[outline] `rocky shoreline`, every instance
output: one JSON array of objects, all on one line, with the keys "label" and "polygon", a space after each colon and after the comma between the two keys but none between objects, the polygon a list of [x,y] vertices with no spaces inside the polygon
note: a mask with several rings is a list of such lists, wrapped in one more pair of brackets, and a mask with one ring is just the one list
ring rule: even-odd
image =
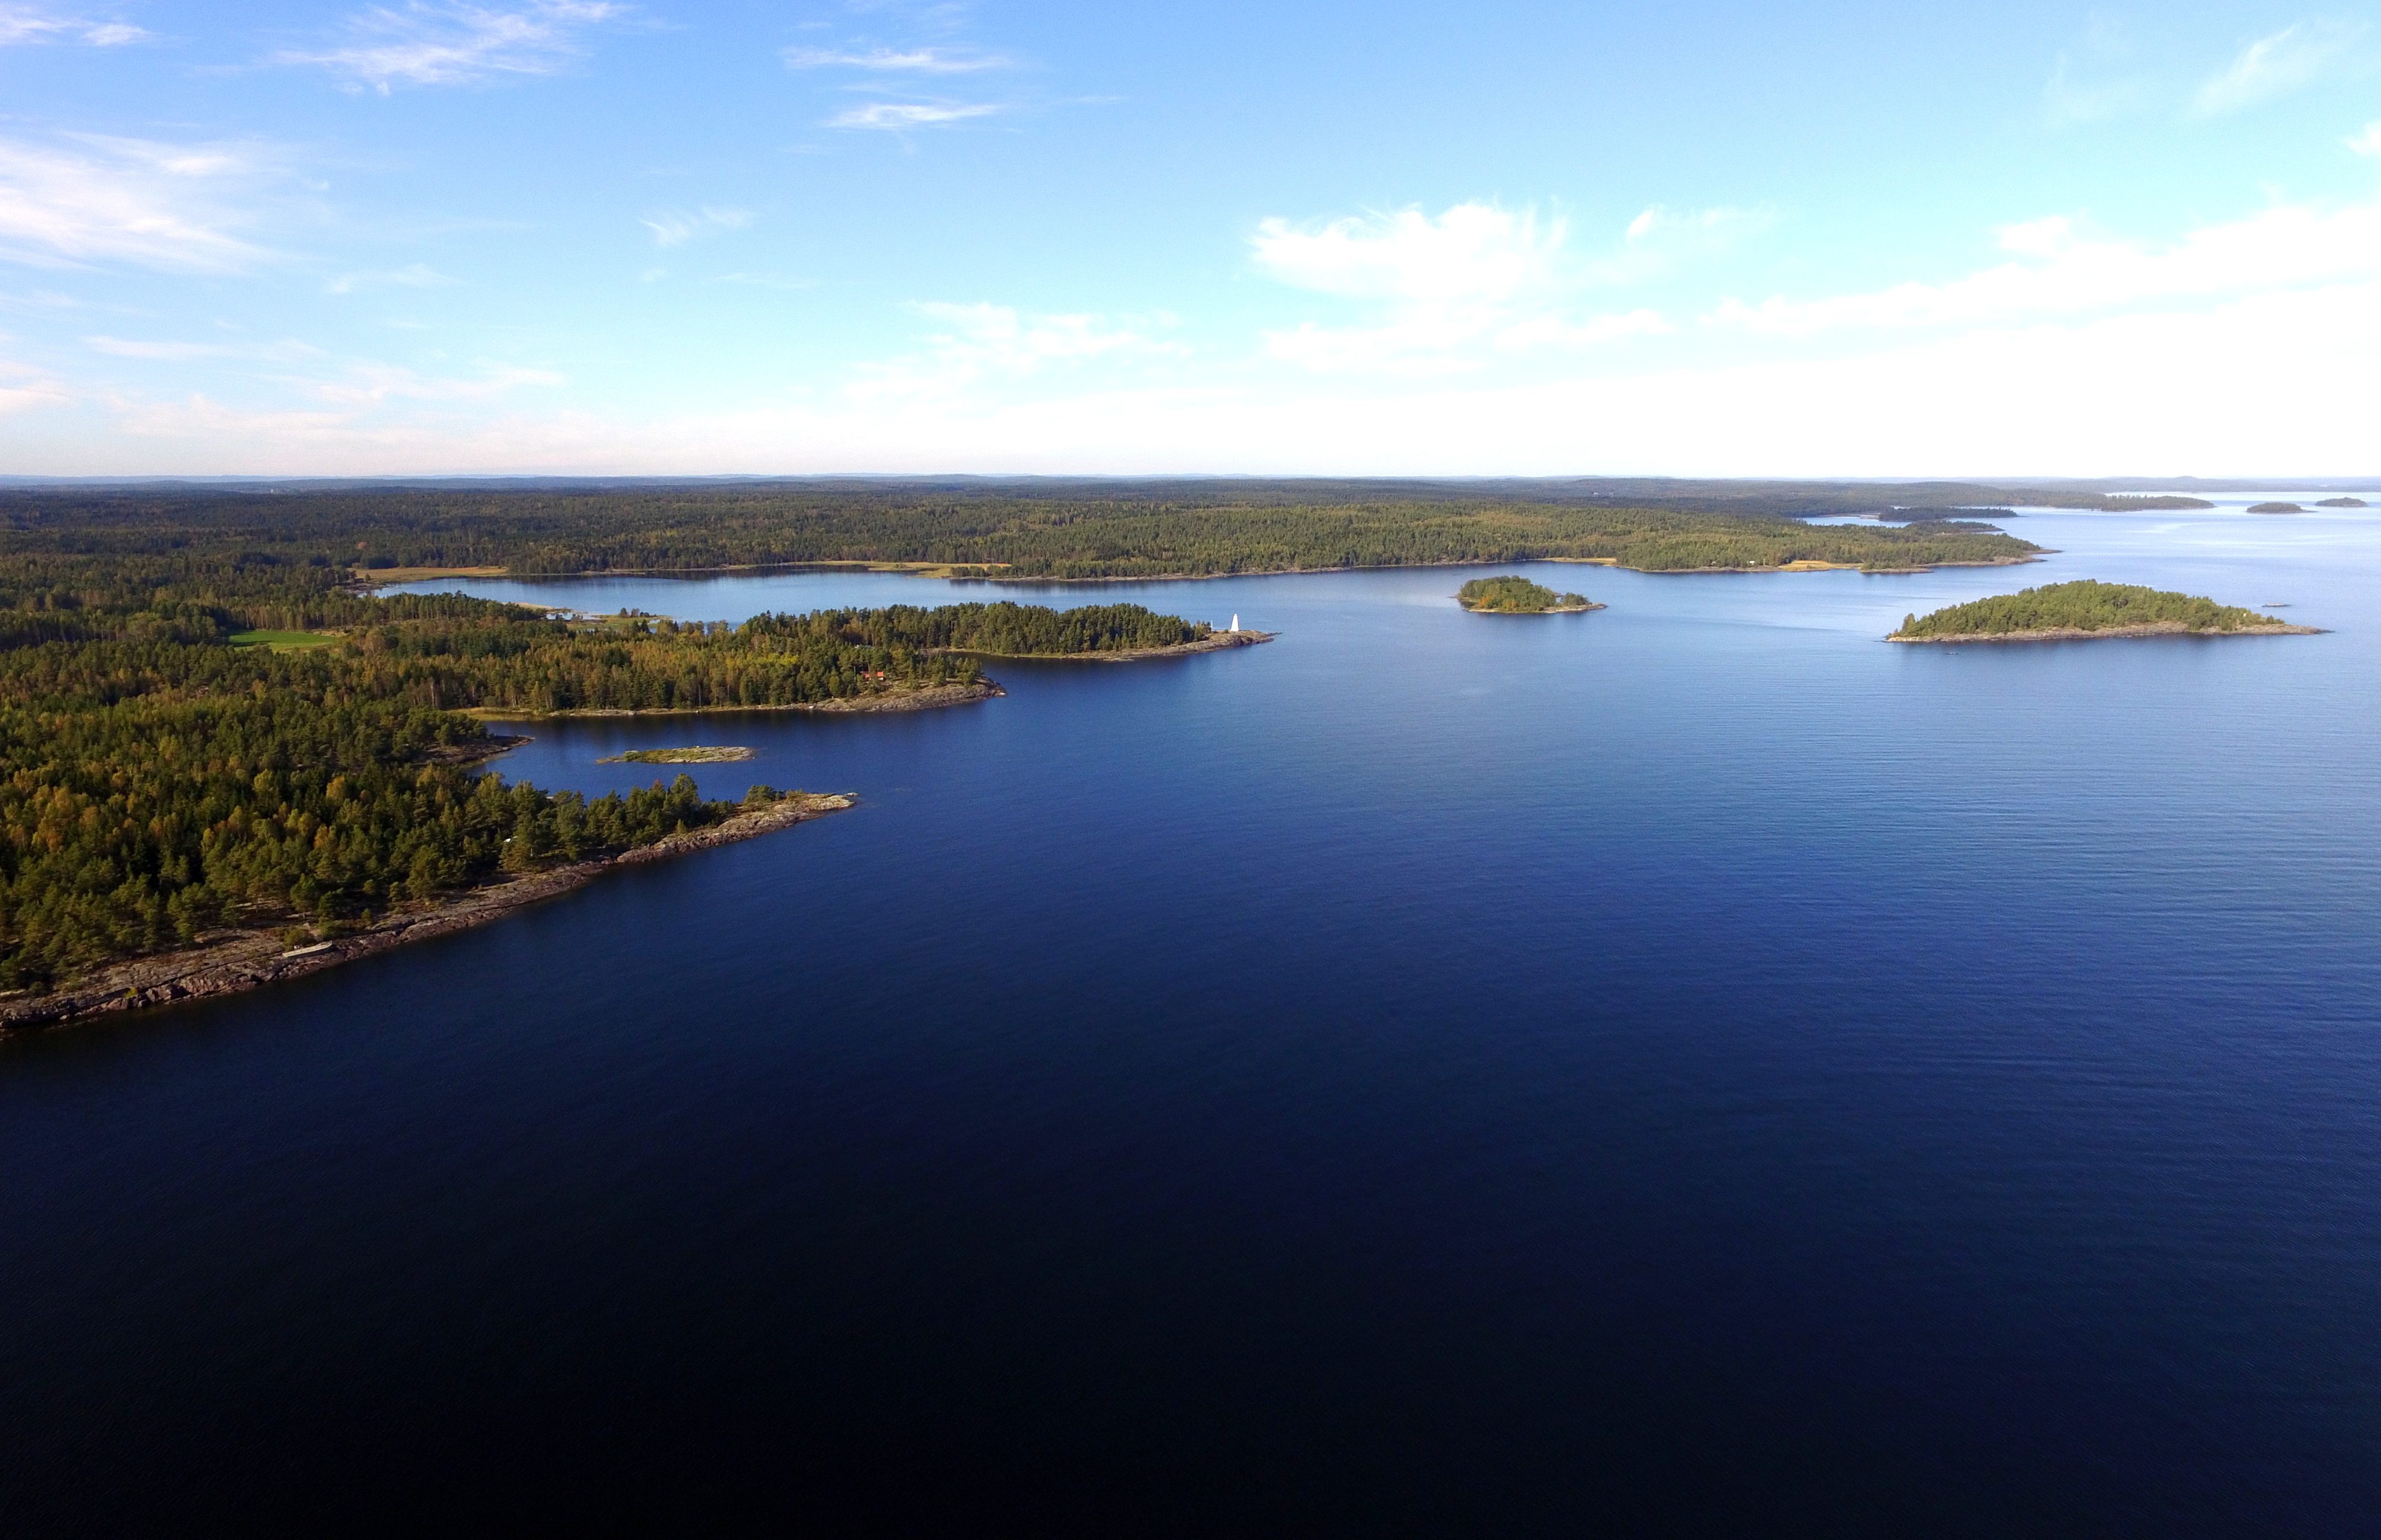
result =
[{"label": "rocky shoreline", "polygon": [[1561,614],[1581,614],[1606,608],[1603,603],[1593,602],[1579,605],[1550,605],[1541,609],[1516,609],[1475,605],[1459,601],[1460,606],[1466,613],[1486,615],[1533,616]]},{"label": "rocky shoreline", "polygon": [[750,704],[726,704],[662,708],[582,708],[543,713],[511,707],[478,707],[466,709],[462,714],[485,721],[530,721],[563,718],[641,718],[761,712],[869,713],[916,711],[961,704],[1004,696],[1007,691],[992,680],[981,679],[974,683],[934,686],[810,703]]},{"label": "rocky shoreline", "polygon": [[296,948],[287,947],[276,932],[253,929],[225,935],[189,949],[116,963],[47,995],[0,999],[0,1035],[100,1016],[245,991],[311,974],[355,959],[483,924],[519,909],[568,893],[613,867],[646,863],[752,838],[856,805],[856,796],[794,793],[764,808],[738,813],[719,825],[678,835],[614,856],[542,871],[466,892],[422,909],[386,916],[354,935]]},{"label": "rocky shoreline", "polygon": [[1996,633],[1949,634],[1917,636],[1890,635],[1886,641],[1911,644],[1998,643],[2183,636],[2219,638],[2223,637],[2324,634],[2321,628],[2279,624],[2242,628],[2228,630],[2192,629],[2179,620],[2092,630],[2074,628],[2048,628]]}]

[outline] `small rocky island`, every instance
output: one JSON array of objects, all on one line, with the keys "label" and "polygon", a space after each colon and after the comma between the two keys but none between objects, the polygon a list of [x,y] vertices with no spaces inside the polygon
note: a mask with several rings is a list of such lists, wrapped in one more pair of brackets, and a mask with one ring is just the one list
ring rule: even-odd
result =
[{"label": "small rocky island", "polygon": [[2270,515],[2300,513],[2305,511],[2301,505],[2289,502],[2271,501],[2252,505],[2247,508],[2248,513]]},{"label": "small rocky island", "polygon": [[1561,593],[1517,575],[1506,575],[1466,581],[1456,595],[1464,609],[1476,613],[1497,614],[1534,614],[1581,613],[1605,607],[1579,593]]},{"label": "small rocky island", "polygon": [[2318,507],[2334,508],[2363,508],[2369,506],[2364,500],[2352,496],[2339,496],[2319,500],[2314,506]]},{"label": "small rocky island", "polygon": [[2030,642],[2179,635],[2222,636],[2317,634],[2319,629],[2292,625],[2249,608],[2219,605],[2211,599],[2144,587],[2081,580],[1952,605],[1922,617],[1911,614],[1886,641],[1907,642]]},{"label": "small rocky island", "polygon": [[754,756],[750,747],[735,746],[692,746],[680,748],[635,750],[599,759],[598,764],[707,764],[749,761]]}]

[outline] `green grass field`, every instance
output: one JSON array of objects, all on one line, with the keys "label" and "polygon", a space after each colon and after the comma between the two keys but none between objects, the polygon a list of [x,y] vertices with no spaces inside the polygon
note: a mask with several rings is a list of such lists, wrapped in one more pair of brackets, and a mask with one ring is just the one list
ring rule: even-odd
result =
[{"label": "green grass field", "polygon": [[336,637],[325,634],[299,631],[250,630],[233,634],[228,640],[231,645],[238,647],[263,646],[277,651],[299,650],[329,645],[336,642]]}]

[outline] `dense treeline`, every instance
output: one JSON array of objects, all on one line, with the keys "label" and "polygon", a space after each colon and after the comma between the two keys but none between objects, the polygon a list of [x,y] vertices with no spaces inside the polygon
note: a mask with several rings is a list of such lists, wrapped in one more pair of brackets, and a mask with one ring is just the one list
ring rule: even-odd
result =
[{"label": "dense treeline", "polygon": [[1910,616],[1894,636],[1904,639],[1955,636],[1984,636],[2052,629],[2098,631],[2142,626],[2180,626],[2192,631],[2228,632],[2283,625],[2275,617],[2243,607],[2218,605],[2209,598],[2129,585],[2082,580],[1963,603],[1921,617]]},{"label": "dense treeline", "polygon": [[1544,613],[1555,609],[1589,607],[1590,602],[1583,594],[1570,593],[1561,593],[1516,574],[1469,581],[1458,592],[1459,602],[1469,610],[1497,613]]},{"label": "dense treeline", "polygon": [[1184,645],[1211,636],[1209,625],[1155,614],[1138,605],[1083,605],[1063,611],[1003,602],[938,606],[931,609],[902,605],[867,612],[841,612],[844,633],[875,646],[946,650],[1008,656],[1085,654]]},{"label": "dense treeline", "polygon": [[[12,552],[140,564],[148,581],[236,600],[243,592],[311,590],[308,603],[275,624],[341,624],[332,596],[349,568],[498,566],[521,575],[849,562],[928,563],[986,577],[1092,579],[1591,557],[1651,570],[1769,568],[1811,560],[1889,568],[2018,559],[2036,548],[1991,528],[1956,522],[1911,528],[1804,525],[1781,511],[1828,511],[1849,500],[1882,512],[1879,496],[1816,497],[1803,509],[1785,492],[1619,506],[1601,493],[1559,498],[1474,495],[1391,495],[1360,483],[1284,488],[1224,483],[1079,486],[1065,495],[1021,496],[1015,488],[794,484],[498,489],[439,488],[282,492],[20,492],[0,495],[0,524]],[[1993,488],[1955,491],[1971,506]],[[19,575],[0,569],[0,588]]]},{"label": "dense treeline", "polygon": [[223,925],[301,921],[330,926],[544,862],[618,850],[723,819],[733,808],[700,799],[690,779],[595,800],[514,786],[433,757],[478,736],[462,718],[385,701],[332,704],[264,690],[230,700],[144,695],[84,709],[6,707],[0,723],[0,988],[43,987],[114,958],[183,946]]}]

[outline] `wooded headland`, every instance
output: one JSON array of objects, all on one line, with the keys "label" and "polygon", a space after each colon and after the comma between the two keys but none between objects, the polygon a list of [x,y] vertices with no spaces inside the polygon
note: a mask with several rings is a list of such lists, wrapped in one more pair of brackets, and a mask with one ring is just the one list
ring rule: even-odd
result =
[{"label": "wooded headland", "polygon": [[459,596],[353,593],[345,559],[256,548],[236,537],[127,529],[107,533],[0,531],[0,1017],[113,963],[263,933],[293,948],[337,941],[517,876],[606,860],[764,811],[780,799],[760,786],[740,804],[702,798],[690,778],[595,798],[504,782],[482,763],[507,745],[476,716],[751,709],[867,710],[954,703],[999,693],[962,649],[988,645],[1043,656],[1195,646],[1210,628],[1127,605],[1068,611],[1006,604],[764,615],[739,625],[690,625],[630,614],[590,622]]}]

